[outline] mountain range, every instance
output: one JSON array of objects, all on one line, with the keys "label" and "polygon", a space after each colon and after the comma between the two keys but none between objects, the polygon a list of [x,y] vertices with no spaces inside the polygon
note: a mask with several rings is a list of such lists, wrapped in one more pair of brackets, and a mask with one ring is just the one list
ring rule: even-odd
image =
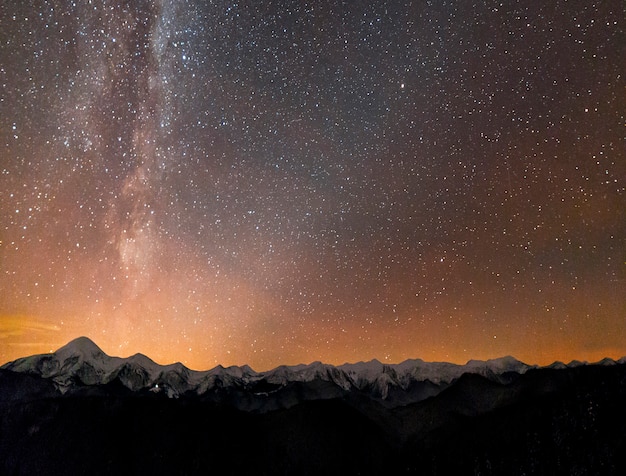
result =
[{"label": "mountain range", "polygon": [[417,359],[391,365],[373,361],[335,366],[316,362],[307,365],[283,366],[259,373],[246,366],[193,371],[179,363],[162,366],[140,353],[128,358],[110,357],[89,339],[81,336],[53,353],[21,358],[0,367],[0,474],[16,475],[45,474],[181,474],[399,474],[434,475],[459,474],[626,474],[626,358],[616,361],[556,363],[546,367],[530,366],[511,357],[482,361],[470,361],[463,365],[427,362]]},{"label": "mountain range", "polygon": [[[384,364],[376,360],[335,366],[316,362],[307,365],[283,366],[264,372],[256,372],[248,366],[216,367],[207,371],[193,371],[181,364],[159,365],[145,355],[136,354],[128,358],[110,357],[87,337],[79,337],[53,353],[30,356],[5,364],[1,369],[37,376],[51,381],[60,393],[76,394],[88,387],[108,387],[120,386],[134,392],[162,393],[171,398],[186,396],[209,396],[231,392],[245,393],[254,400],[246,410],[262,410],[275,409],[277,403],[289,406],[289,401],[274,402],[272,396],[279,394],[294,384],[326,383],[325,391],[311,396],[307,399],[336,398],[339,394],[354,392],[376,400],[389,408],[419,401],[436,395],[465,374],[477,374],[497,383],[508,383],[516,376],[534,368],[509,356],[485,361],[472,360],[463,365],[441,362],[425,362],[419,359],[407,360],[399,364]],[[607,359],[603,365],[616,364]],[[554,366],[565,366],[557,362]],[[576,362],[569,365],[580,365]]]}]

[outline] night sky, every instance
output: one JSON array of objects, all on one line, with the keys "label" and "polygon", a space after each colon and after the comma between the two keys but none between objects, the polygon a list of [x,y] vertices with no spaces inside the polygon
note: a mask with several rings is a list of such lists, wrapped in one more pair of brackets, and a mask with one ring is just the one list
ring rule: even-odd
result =
[{"label": "night sky", "polygon": [[196,369],[247,363],[257,370],[317,360],[335,364],[373,359],[396,363],[408,358],[457,362],[511,355],[532,364],[626,356],[626,39],[623,1],[382,1],[0,0],[0,361],[54,350],[78,335],[87,335],[111,355],[147,354],[161,364],[180,361]]}]

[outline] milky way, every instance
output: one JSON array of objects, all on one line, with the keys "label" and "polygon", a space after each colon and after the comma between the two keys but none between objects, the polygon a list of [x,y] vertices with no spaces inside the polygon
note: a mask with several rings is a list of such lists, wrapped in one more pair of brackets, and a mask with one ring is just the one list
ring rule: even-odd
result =
[{"label": "milky way", "polygon": [[510,354],[532,363],[626,355],[626,163],[624,137],[626,43],[622,1],[388,2],[65,1],[33,1],[0,4],[0,361],[55,349],[77,335],[88,335],[113,356],[143,351],[161,363],[179,360],[195,368],[247,363],[260,370],[284,363],[320,361],[338,363],[375,358],[395,362],[410,358],[461,362]]}]

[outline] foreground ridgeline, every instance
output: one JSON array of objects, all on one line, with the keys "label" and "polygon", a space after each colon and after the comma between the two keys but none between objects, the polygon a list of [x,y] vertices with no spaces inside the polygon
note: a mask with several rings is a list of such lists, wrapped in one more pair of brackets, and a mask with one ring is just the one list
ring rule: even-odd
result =
[{"label": "foreground ridgeline", "polygon": [[260,374],[247,367],[219,367],[203,372],[189,370],[181,364],[160,366],[141,353],[126,359],[108,356],[85,337],[74,340],[54,353],[26,357],[7,364],[0,369],[0,474],[16,475],[107,474],[299,474],[408,474],[431,475],[464,474],[626,474],[626,362],[607,359],[595,364],[559,363],[538,369],[509,357],[460,365],[412,360],[389,366],[376,361],[335,366],[320,363],[280,367]]}]

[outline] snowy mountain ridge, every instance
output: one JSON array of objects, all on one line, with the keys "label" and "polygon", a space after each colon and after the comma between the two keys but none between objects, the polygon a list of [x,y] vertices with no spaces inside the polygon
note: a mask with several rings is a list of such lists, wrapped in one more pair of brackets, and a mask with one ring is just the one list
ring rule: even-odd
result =
[{"label": "snowy mountain ridge", "polygon": [[[477,374],[494,382],[503,383],[536,367],[528,365],[510,356],[484,361],[472,360],[464,365],[441,362],[426,362],[420,359],[407,360],[398,364],[384,364],[375,359],[368,362],[348,363],[337,366],[316,362],[307,365],[283,366],[264,372],[256,372],[248,366],[216,367],[207,371],[193,371],[181,364],[160,365],[140,353],[127,358],[109,356],[87,337],[79,337],[52,353],[36,355],[15,360],[0,367],[7,370],[34,375],[53,381],[57,389],[63,394],[87,386],[101,386],[115,382],[132,391],[147,391],[164,394],[171,398],[187,395],[197,396],[230,393],[259,397],[286,391],[295,385],[312,385],[316,382],[326,384],[325,390],[313,392],[312,398],[331,398],[339,393],[355,391],[392,406],[421,400],[437,394],[465,374]],[[615,361],[605,358],[600,365],[615,365]],[[566,364],[556,363],[550,367],[559,368]],[[257,402],[253,407],[264,406]],[[581,364],[572,361],[572,366]]]}]

